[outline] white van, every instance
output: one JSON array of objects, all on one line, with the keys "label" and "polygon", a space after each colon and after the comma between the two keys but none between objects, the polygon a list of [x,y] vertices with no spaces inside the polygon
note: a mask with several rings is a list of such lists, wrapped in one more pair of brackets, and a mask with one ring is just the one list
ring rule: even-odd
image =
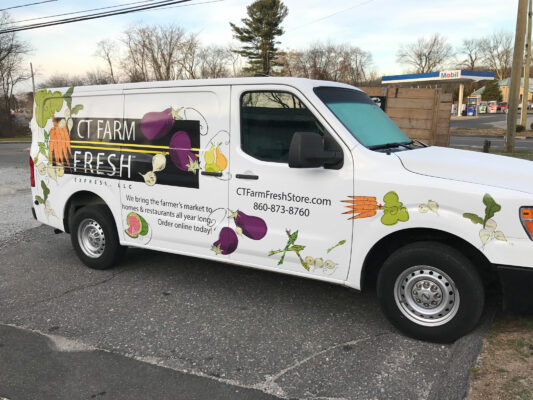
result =
[{"label": "white van", "polygon": [[364,92],[345,84],[289,78],[265,77],[141,83],[44,90],[36,93],[32,133],[31,160],[33,212],[38,220],[70,235],[79,258],[91,268],[105,269],[116,264],[127,247],[134,246],[193,256],[330,282],[359,290],[377,283],[377,293],[384,313],[397,328],[411,336],[431,341],[450,342],[470,331],[478,321],[484,305],[484,286],[496,278],[501,285],[506,307],[530,312],[533,308],[533,164],[527,161],[480,153],[430,146],[409,139]]}]

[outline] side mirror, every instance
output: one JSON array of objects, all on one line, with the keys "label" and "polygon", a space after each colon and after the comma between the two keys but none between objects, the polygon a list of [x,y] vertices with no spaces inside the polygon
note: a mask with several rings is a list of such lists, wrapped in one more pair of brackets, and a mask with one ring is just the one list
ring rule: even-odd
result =
[{"label": "side mirror", "polygon": [[316,168],[339,163],[342,159],[342,152],[338,151],[326,151],[324,148],[324,138],[317,133],[311,132],[296,132],[293,136],[289,151],[289,167],[294,168]]}]

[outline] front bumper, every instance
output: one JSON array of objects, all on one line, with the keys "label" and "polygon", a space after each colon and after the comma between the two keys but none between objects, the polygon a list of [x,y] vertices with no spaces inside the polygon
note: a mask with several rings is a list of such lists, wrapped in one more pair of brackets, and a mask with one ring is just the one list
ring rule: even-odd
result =
[{"label": "front bumper", "polygon": [[497,269],[502,289],[503,299],[503,306],[504,310],[521,314],[533,314],[533,268],[516,267],[512,266],[498,265]]}]

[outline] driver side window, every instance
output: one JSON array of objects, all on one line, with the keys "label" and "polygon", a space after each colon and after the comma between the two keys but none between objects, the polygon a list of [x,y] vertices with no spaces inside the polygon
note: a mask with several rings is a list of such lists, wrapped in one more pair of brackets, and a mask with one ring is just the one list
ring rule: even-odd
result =
[{"label": "driver side window", "polygon": [[251,91],[243,94],[240,101],[241,123],[241,147],[243,151],[253,157],[263,161],[284,163],[288,162],[289,149],[294,132],[315,132],[323,136],[326,134],[325,129],[304,104],[292,93],[280,91]]}]

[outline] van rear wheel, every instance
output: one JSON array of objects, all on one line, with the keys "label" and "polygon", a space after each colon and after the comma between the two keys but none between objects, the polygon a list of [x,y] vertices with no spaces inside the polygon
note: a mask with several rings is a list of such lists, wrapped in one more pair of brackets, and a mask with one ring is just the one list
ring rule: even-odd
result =
[{"label": "van rear wheel", "polygon": [[125,251],[125,247],[121,246],[115,226],[114,219],[108,208],[102,205],[85,206],[77,211],[74,215],[70,229],[71,235],[71,242],[80,260],[89,267],[95,269],[107,269],[117,264]]},{"label": "van rear wheel", "polygon": [[398,329],[409,336],[423,340],[447,343],[455,340],[472,330],[478,322],[484,306],[484,289],[477,270],[470,260],[454,248],[444,244],[435,242],[417,242],[400,248],[390,255],[379,272],[377,290],[379,300],[384,313]]}]

